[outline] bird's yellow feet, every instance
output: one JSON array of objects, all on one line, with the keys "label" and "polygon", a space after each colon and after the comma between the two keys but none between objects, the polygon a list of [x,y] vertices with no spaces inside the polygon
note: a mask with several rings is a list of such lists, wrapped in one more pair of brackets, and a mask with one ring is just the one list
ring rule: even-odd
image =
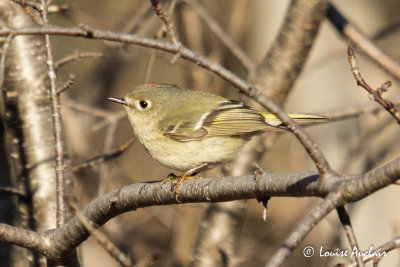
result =
[{"label": "bird's yellow feet", "polygon": [[189,176],[185,173],[184,173],[180,176],[175,175],[175,174],[172,173],[168,175],[168,176],[163,182],[163,184],[169,182],[171,182],[171,189],[174,189],[177,198],[180,195],[179,188],[182,183],[186,180],[189,179],[194,179],[197,177],[193,176]]},{"label": "bird's yellow feet", "polygon": [[162,184],[164,184],[168,182],[176,180],[180,178],[181,177],[174,174],[175,173],[170,173],[166,179],[164,179]]}]

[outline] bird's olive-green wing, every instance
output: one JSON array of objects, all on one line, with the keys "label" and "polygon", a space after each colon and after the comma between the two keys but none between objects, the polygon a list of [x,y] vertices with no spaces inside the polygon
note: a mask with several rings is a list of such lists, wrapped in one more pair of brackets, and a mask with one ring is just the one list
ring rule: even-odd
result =
[{"label": "bird's olive-green wing", "polygon": [[200,140],[204,138],[207,134],[206,130],[195,126],[201,119],[212,107],[206,107],[208,106],[201,103],[196,103],[196,105],[190,104],[189,106],[188,102],[182,101],[182,102],[173,107],[169,107],[165,113],[160,115],[164,117],[158,124],[158,128],[163,134],[163,135],[175,140],[184,142],[194,140]]},{"label": "bird's olive-green wing", "polygon": [[203,123],[201,127],[208,131],[208,136],[233,136],[242,135],[250,133],[257,132],[264,130],[269,127],[265,122],[264,117],[257,111],[249,107],[237,102],[231,101],[231,102],[222,104],[210,114],[206,118]]},{"label": "bird's olive-green wing", "polygon": [[264,117],[259,112],[248,107],[240,103],[233,101],[222,101],[215,107],[210,110],[210,107],[200,105],[195,108],[190,108],[191,112],[185,113],[176,111],[172,111],[167,114],[168,120],[166,119],[159,124],[162,132],[167,136],[175,140],[185,142],[185,141],[200,140],[206,138],[218,136],[236,136],[261,131],[270,128],[265,122]]}]

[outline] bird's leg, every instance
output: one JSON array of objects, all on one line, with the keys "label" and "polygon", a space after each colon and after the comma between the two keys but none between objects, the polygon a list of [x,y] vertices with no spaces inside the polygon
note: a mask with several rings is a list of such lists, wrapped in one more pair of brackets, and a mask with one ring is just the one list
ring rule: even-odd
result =
[{"label": "bird's leg", "polygon": [[173,181],[180,178],[181,177],[174,174],[175,173],[170,173],[166,179],[164,179],[162,184],[164,184],[170,181]]},{"label": "bird's leg", "polygon": [[209,164],[205,163],[201,165],[200,165],[185,172],[179,177],[173,174],[170,174],[166,180],[164,180],[164,182],[168,181],[172,181],[172,185],[175,190],[177,196],[179,196],[179,188],[183,181],[189,179],[194,179],[196,174],[206,167]]}]

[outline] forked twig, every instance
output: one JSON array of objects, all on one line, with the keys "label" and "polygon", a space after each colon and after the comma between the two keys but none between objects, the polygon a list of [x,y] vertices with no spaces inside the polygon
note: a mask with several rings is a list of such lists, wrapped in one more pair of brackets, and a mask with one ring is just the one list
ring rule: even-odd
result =
[{"label": "forked twig", "polygon": [[349,46],[348,51],[348,60],[350,64],[353,75],[358,85],[362,87],[369,92],[369,98],[380,104],[384,108],[394,117],[400,125],[400,113],[394,104],[389,100],[383,98],[382,95],[383,92],[386,92],[391,85],[390,81],[383,83],[378,89],[374,89],[367,83],[365,81],[361,75],[360,71],[357,64],[356,57],[353,50],[351,46]]},{"label": "forked twig", "polygon": [[174,27],[167,13],[162,10],[162,7],[158,0],[150,0],[152,6],[156,13],[166,26],[166,29],[171,39],[174,44],[180,44],[179,40],[178,40],[176,32]]},{"label": "forked twig", "polygon": [[59,88],[57,90],[57,94],[59,95],[66,90],[74,83],[75,75],[73,74],[69,74],[68,80]]},{"label": "forked twig", "polygon": [[171,39],[173,44],[178,46],[178,50],[177,52],[171,61],[171,63],[174,63],[181,56],[180,49],[179,49],[182,45],[180,41],[179,41],[174,27],[167,13],[162,10],[161,5],[158,0],[150,0],[151,4],[157,15],[158,15],[165,25],[167,32],[169,35]]}]

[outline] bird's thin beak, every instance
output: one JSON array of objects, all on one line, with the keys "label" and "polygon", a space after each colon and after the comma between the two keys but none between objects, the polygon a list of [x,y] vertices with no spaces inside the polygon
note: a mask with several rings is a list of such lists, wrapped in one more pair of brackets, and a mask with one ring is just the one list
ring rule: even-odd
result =
[{"label": "bird's thin beak", "polygon": [[108,100],[116,103],[124,105],[128,105],[128,104],[124,98],[109,97],[108,99],[107,97]]}]

